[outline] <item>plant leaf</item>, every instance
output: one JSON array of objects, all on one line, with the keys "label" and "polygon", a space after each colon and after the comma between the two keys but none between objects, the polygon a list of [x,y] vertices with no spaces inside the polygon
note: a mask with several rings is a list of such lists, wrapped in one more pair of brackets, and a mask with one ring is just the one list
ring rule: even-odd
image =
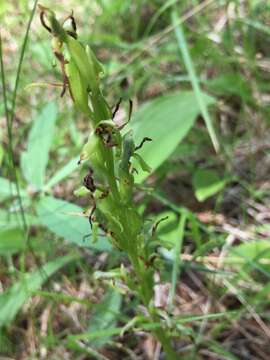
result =
[{"label": "plant leaf", "polygon": [[12,228],[8,229],[0,229],[0,255],[13,254],[23,250],[25,247],[26,243],[26,239],[21,229],[17,228]]},{"label": "plant leaf", "polygon": [[[173,93],[159,97],[144,104],[135,115],[131,122],[131,126],[134,131],[134,139],[138,145],[145,136],[150,137],[153,141],[145,144],[138,152],[145,162],[151,167],[152,171],[158,168],[172,153],[194,124],[196,118],[199,114],[200,110],[195,97],[192,91]],[[137,168],[139,174],[135,174],[135,178],[136,182],[142,182],[149,174]],[[214,98],[202,93],[205,103],[209,105],[214,103]]]},{"label": "plant leaf", "polygon": [[50,276],[57,271],[62,267],[71,261],[77,258],[77,256],[66,256],[60,257],[55,260],[48,263],[43,267],[43,271],[39,270],[31,273],[24,274],[21,280],[13,285],[7,290],[0,295],[0,328],[7,325],[11,323],[14,318],[23,304],[29,299],[34,291],[38,290],[47,279],[48,276]]},{"label": "plant leaf", "polygon": [[252,99],[252,92],[250,88],[250,83],[243,77],[241,73],[227,73],[226,73],[207,81],[207,85],[210,91],[214,92],[219,95],[229,95],[229,96],[233,95],[241,98],[243,101],[248,102]]},{"label": "plant leaf", "polygon": [[196,74],[195,68],[191,57],[189,51],[184,32],[182,26],[178,22],[178,17],[176,11],[172,11],[172,23],[174,28],[177,41],[180,50],[183,58],[184,63],[190,77],[191,82],[198,105],[201,113],[204,120],[210,137],[214,147],[217,153],[219,150],[219,144],[211,118],[207,108],[207,105],[204,99],[203,93],[201,89],[199,80]]},{"label": "plant leaf", "polygon": [[247,265],[246,270],[250,270],[255,269],[259,270],[269,277],[270,273],[270,244],[269,240],[259,239],[260,240],[255,240],[243,243],[239,245],[232,247],[227,257],[226,262],[231,263],[233,258],[234,266],[238,267],[244,264]]},{"label": "plant leaf", "polygon": [[90,324],[86,332],[79,335],[73,335],[69,336],[68,341],[68,345],[71,349],[78,339],[82,338],[86,341],[89,340],[89,345],[93,347],[98,348],[107,343],[111,336],[121,333],[121,328],[116,328],[117,322],[118,317],[119,319],[121,305],[122,301],[122,297],[120,293],[113,288],[109,288],[107,292],[100,303],[96,305],[95,309],[90,319]]},{"label": "plant leaf", "polygon": [[[0,200],[4,200],[8,198],[16,195],[16,188],[14,183],[5,178],[1,177],[0,178]],[[23,190],[20,191],[21,196],[25,196],[27,195],[25,191]]]},{"label": "plant leaf", "polygon": [[196,198],[201,202],[214,195],[224,188],[226,184],[226,179],[221,179],[218,174],[214,171],[213,170],[209,170],[199,169],[194,174],[192,180],[193,185],[195,192]]},{"label": "plant leaf", "polygon": [[[18,228],[22,226],[22,221],[19,215],[19,211],[10,211],[0,209],[0,227],[2,231],[13,228]],[[36,217],[30,214],[26,213],[25,216],[26,221],[28,225],[34,226],[38,226],[39,224],[39,219]]]},{"label": "plant leaf", "polygon": [[[111,328],[115,328],[117,320],[119,316],[120,312],[122,296],[119,292],[112,288],[109,288],[106,294],[103,298],[101,302],[96,307],[94,312],[91,316],[90,320],[90,324],[86,332],[93,332],[107,329]],[[109,339],[108,335],[96,339],[90,345],[96,347],[100,347],[106,343]]]},{"label": "plant leaf", "polygon": [[45,178],[45,172],[48,161],[49,154],[49,150],[52,142],[57,114],[57,108],[54,102],[51,102],[44,107],[38,117],[34,122],[29,134],[27,148],[22,154],[21,159],[21,165],[24,176],[27,182],[33,186],[37,190],[41,190],[43,186]]},{"label": "plant leaf", "polygon": [[[28,248],[35,252],[36,251],[45,251],[50,245],[46,240],[40,237],[31,236],[28,240],[25,235],[22,228],[17,225],[13,224],[10,225],[6,224],[3,228],[0,228],[0,256],[12,255],[26,250]],[[34,225],[38,225],[36,221]],[[30,223],[33,225],[33,222]]]},{"label": "plant leaf", "polygon": [[37,206],[37,213],[41,223],[58,236],[65,238],[68,241],[83,247],[87,247],[101,251],[111,251],[111,246],[106,238],[100,236],[97,242],[93,244],[90,237],[84,240],[84,236],[90,233],[91,235],[91,230],[89,222],[87,218],[83,216],[83,212],[81,208],[74,204],[58,199],[48,196],[41,198]]},{"label": "plant leaf", "polygon": [[47,183],[44,188],[44,190],[48,190],[61,181],[70,174],[76,169],[78,168],[78,163],[79,157],[74,157],[76,158],[73,158],[58,171],[53,175]]}]

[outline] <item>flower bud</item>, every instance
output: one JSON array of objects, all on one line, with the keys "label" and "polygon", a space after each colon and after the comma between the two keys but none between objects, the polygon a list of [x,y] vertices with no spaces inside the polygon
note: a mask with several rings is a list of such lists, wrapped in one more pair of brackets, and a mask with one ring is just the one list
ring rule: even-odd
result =
[{"label": "flower bud", "polygon": [[91,157],[97,150],[99,142],[99,137],[94,133],[96,132],[92,131],[89,136],[87,143],[84,146],[80,155],[80,162],[84,160],[87,160],[91,158]]},{"label": "flower bud", "polygon": [[89,45],[86,45],[85,50],[88,57],[89,62],[93,67],[95,71],[97,81],[99,81],[99,79],[104,73],[104,69],[102,65],[98,60],[92,50]]},{"label": "flower bud", "polygon": [[70,61],[65,67],[67,71],[67,76],[68,76],[71,95],[76,107],[80,110],[86,115],[90,116],[90,118],[93,118],[93,115],[88,105],[88,101],[87,84],[83,78],[82,77],[76,65],[73,60],[72,58]]},{"label": "flower bud", "polygon": [[82,197],[87,195],[89,194],[89,190],[84,186],[81,186],[81,187],[77,189],[74,191],[74,195],[78,197]]},{"label": "flower bud", "polygon": [[86,81],[89,88],[93,91],[97,90],[98,89],[97,80],[97,76],[95,68],[93,63],[90,62],[87,54],[85,49],[81,43],[73,38],[69,36],[66,42],[70,56],[76,65],[82,77]]}]

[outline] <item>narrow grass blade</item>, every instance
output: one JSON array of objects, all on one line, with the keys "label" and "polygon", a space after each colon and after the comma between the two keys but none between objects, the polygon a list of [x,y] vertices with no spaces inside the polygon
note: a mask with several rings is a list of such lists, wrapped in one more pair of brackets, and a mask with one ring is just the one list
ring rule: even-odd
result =
[{"label": "narrow grass blade", "polygon": [[200,85],[196,73],[188,48],[183,30],[181,24],[177,25],[178,23],[178,17],[175,9],[172,13],[172,22],[177,40],[179,48],[181,52],[183,59],[185,65],[191,80],[192,87],[199,106],[212,142],[216,152],[220,151],[219,150],[219,144],[212,122],[210,115],[208,111]]},{"label": "narrow grass blade", "polygon": [[123,329],[121,328],[123,327],[112,327],[114,328],[109,328],[95,331],[87,332],[80,334],[76,335],[72,335],[68,336],[68,346],[74,342],[74,341],[81,340],[88,341],[101,338],[114,336],[115,335],[120,335]]},{"label": "narrow grass blade", "polygon": [[222,359],[233,360],[240,360],[239,357],[236,356],[226,349],[221,346],[217,341],[211,340],[210,340],[207,345],[215,355],[219,358],[220,355]]},{"label": "narrow grass blade", "polygon": [[[24,234],[25,234],[26,244],[36,260],[36,257],[31,247],[29,240],[28,225],[27,223],[23,205],[20,186],[19,184],[13,146],[13,122],[15,114],[16,101],[17,97],[17,92],[19,84],[22,66],[30,30],[33,19],[37,6],[38,0],[35,0],[30,14],[25,33],[19,58],[18,67],[16,72],[14,89],[12,93],[11,108],[9,112],[7,101],[6,89],[5,72],[3,58],[2,44],[1,33],[0,34],[0,54],[1,76],[1,80],[3,91],[5,114],[7,128],[8,146],[8,152],[10,175],[13,175],[15,185],[16,189],[16,193],[20,210],[20,214],[22,222]],[[22,270],[24,273],[24,261],[22,261]]]},{"label": "narrow grass blade", "polygon": [[21,52],[20,54],[18,66],[16,74],[15,84],[13,92],[11,109],[10,118],[11,127],[12,127],[13,119],[14,119],[16,103],[18,86],[19,84],[22,67],[23,62],[27,44],[30,30],[34,15],[36,11],[38,0],[35,0],[31,11],[27,25],[25,34],[23,40]]},{"label": "narrow grass blade", "polygon": [[244,23],[246,25],[253,27],[254,29],[264,33],[270,36],[270,26],[268,26],[264,24],[259,21],[256,21],[252,19],[248,18],[239,18],[238,21]]},{"label": "narrow grass blade", "polygon": [[143,37],[147,37],[149,35],[155,24],[161,15],[170,7],[176,4],[179,0],[167,0],[158,10],[152,17],[148,24],[144,33]]},{"label": "narrow grass blade", "polygon": [[25,218],[24,210],[22,201],[21,197],[20,188],[17,175],[13,149],[13,135],[12,130],[16,104],[17,94],[20,78],[23,61],[27,44],[29,33],[38,2],[38,0],[35,0],[30,14],[25,33],[19,58],[18,68],[17,68],[14,88],[12,93],[11,108],[9,112],[7,102],[5,72],[3,60],[3,56],[1,34],[0,35],[0,49],[1,71],[1,79],[3,90],[5,113],[7,127],[8,143],[8,152],[10,164],[10,170],[12,173],[15,181],[16,191],[20,209],[24,231],[27,237],[28,227]]},{"label": "narrow grass blade", "polygon": [[171,311],[173,306],[173,301],[175,294],[176,287],[178,275],[179,275],[180,259],[180,255],[183,243],[184,234],[185,226],[188,215],[188,213],[184,210],[183,209],[179,223],[178,232],[178,238],[175,245],[174,252],[174,261],[173,265],[172,276],[171,287],[169,295],[169,311]]}]

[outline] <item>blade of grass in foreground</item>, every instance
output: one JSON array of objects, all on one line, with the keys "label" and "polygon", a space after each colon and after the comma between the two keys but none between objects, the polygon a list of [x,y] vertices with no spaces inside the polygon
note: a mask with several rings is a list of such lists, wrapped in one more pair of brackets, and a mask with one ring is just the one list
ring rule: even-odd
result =
[{"label": "blade of grass in foreground", "polygon": [[23,40],[21,51],[20,53],[18,67],[16,72],[15,83],[14,88],[12,93],[11,108],[9,112],[7,102],[6,87],[5,72],[3,58],[2,44],[1,33],[0,36],[0,49],[1,71],[1,79],[3,91],[5,114],[7,126],[8,144],[8,153],[10,161],[10,167],[12,172],[15,179],[16,190],[23,224],[24,230],[27,234],[27,226],[24,214],[20,192],[20,188],[18,182],[15,164],[13,149],[13,134],[12,130],[15,113],[17,94],[23,62],[30,29],[35,12],[37,6],[38,0],[35,0],[34,4],[29,17],[25,34]]},{"label": "blade of grass in foreground", "polygon": [[185,226],[188,215],[188,213],[184,210],[182,210],[182,212],[178,228],[178,238],[175,245],[174,251],[174,255],[172,275],[172,282],[169,295],[169,311],[172,311],[173,305],[173,301],[175,294],[177,282],[178,274],[179,276],[180,260],[180,255],[183,243],[184,234]]},{"label": "blade of grass in foreground", "polygon": [[[37,7],[38,0],[35,0],[30,14],[25,33],[19,58],[18,67],[16,72],[15,83],[11,99],[11,106],[10,111],[8,108],[6,90],[6,85],[4,63],[3,59],[2,42],[1,33],[0,36],[0,55],[1,75],[1,79],[3,91],[4,104],[6,121],[7,126],[8,146],[8,152],[10,172],[13,175],[20,212],[21,217],[22,221],[24,234],[26,239],[26,243],[33,254],[35,258],[36,258],[29,242],[28,226],[26,220],[25,214],[22,201],[16,168],[13,147],[13,134],[12,130],[15,113],[17,94],[21,72],[23,62],[32,21]],[[22,261],[22,272],[24,272],[24,261]]]},{"label": "blade of grass in foreground", "polygon": [[180,51],[182,55],[184,63],[190,77],[191,82],[194,92],[196,98],[199,106],[208,131],[212,142],[216,152],[220,151],[219,150],[219,143],[213,126],[212,121],[205,103],[201,88],[195,70],[188,48],[183,30],[181,24],[178,24],[178,18],[177,14],[174,9],[172,12],[172,22]]}]

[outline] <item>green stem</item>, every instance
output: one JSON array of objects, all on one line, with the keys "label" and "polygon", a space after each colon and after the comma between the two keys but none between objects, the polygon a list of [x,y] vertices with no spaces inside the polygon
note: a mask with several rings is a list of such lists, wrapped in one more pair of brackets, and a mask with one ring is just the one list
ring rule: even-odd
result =
[{"label": "green stem", "polygon": [[[108,182],[113,196],[116,201],[120,202],[120,197],[118,188],[115,176],[114,164],[114,160],[113,156],[112,149],[105,149],[102,144],[99,149],[100,155],[103,161],[106,165],[107,170],[108,174]],[[102,93],[98,90],[91,95],[91,100],[93,107],[94,121],[96,125],[101,121],[111,117],[111,113],[108,108],[106,101],[103,97]]]},{"label": "green stem", "polygon": [[[147,309],[152,318],[152,322],[161,322],[159,317],[149,306],[151,298],[153,298],[153,287],[149,289],[147,286],[147,280],[145,276],[146,272],[145,269],[142,269],[139,262],[137,258],[134,258],[134,253],[129,253],[128,255],[134,270],[137,276],[138,280],[138,290],[137,292],[142,302]],[[171,341],[165,330],[161,327],[153,331],[153,333],[157,339],[161,344],[166,355],[166,359],[171,360],[175,360],[179,359],[178,355],[174,350],[171,344]]]},{"label": "green stem", "polygon": [[110,149],[104,149],[104,147],[101,143],[99,150],[100,156],[102,160],[106,165],[107,171],[107,178],[113,197],[117,203],[120,201],[120,197],[118,188],[115,176],[114,166],[112,150]]}]

